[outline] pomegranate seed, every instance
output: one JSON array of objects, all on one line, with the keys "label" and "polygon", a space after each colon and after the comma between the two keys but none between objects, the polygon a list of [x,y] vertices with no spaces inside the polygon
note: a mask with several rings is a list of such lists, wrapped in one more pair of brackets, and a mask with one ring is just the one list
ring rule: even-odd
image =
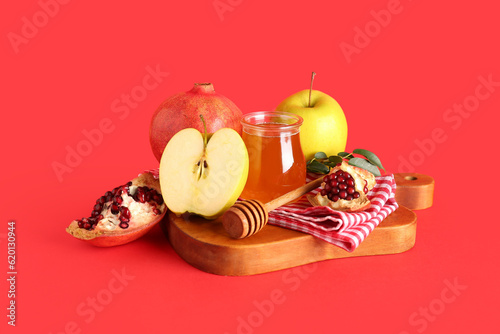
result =
[{"label": "pomegranate seed", "polygon": [[367,182],[367,180],[365,180],[365,184],[364,189],[365,194],[368,193]]},{"label": "pomegranate seed", "polygon": [[339,175],[337,178],[337,180],[340,184],[341,183],[345,182],[345,178],[344,177]]},{"label": "pomegranate seed", "polygon": [[339,188],[333,188],[331,192],[333,194],[338,194],[339,192]]},{"label": "pomegranate seed", "polygon": [[[135,201],[139,202],[144,203],[144,193],[142,187],[138,187],[134,195],[132,196]],[[142,198],[142,202],[141,200]]]},{"label": "pomegranate seed", "polygon": [[321,196],[326,196],[327,194],[327,190],[326,189],[322,189],[321,192]]},{"label": "pomegranate seed", "polygon": [[347,192],[345,190],[341,190],[338,195],[340,195],[338,196],[342,199],[345,199],[347,196]]},{"label": "pomegranate seed", "polygon": [[359,192],[355,192],[352,194],[354,199],[361,197],[360,196]]},{"label": "pomegranate seed", "polygon": [[91,226],[91,224],[89,223],[85,223],[84,226],[85,229],[90,230]]},{"label": "pomegranate seed", "polygon": [[120,208],[121,216],[122,216],[126,218],[130,218],[131,216],[130,210],[126,207],[122,207]]},{"label": "pomegranate seed", "polygon": [[160,215],[161,213],[161,212],[158,208],[154,207],[153,209],[153,213],[157,214],[155,215]]},{"label": "pomegranate seed", "polygon": [[345,172],[344,175],[345,178],[348,179],[352,179],[352,175],[348,174],[350,173]]},{"label": "pomegranate seed", "polygon": [[341,163],[337,163],[336,166],[336,167],[340,167],[341,165]]},{"label": "pomegranate seed", "polygon": [[116,215],[117,214],[119,213],[119,208],[116,204],[112,204],[111,207],[111,213]]},{"label": "pomegranate seed", "polygon": [[92,219],[93,218],[97,217],[100,213],[100,211],[93,210],[91,214]]},{"label": "pomegranate seed", "polygon": [[343,171],[339,169],[339,171],[338,169],[335,173],[335,175],[339,176],[343,174]]},{"label": "pomegranate seed", "polygon": [[350,178],[351,179],[347,179],[346,184],[349,186],[354,186],[354,179]]},{"label": "pomegranate seed", "polygon": [[98,221],[102,220],[102,219],[105,217],[101,214],[97,216],[96,219]]},{"label": "pomegranate seed", "polygon": [[113,191],[114,196],[121,196],[121,195],[124,191],[124,186],[122,186],[115,188],[117,190]]},{"label": "pomegranate seed", "polygon": [[337,195],[332,196],[332,199],[330,199],[334,202],[337,202],[339,200],[339,196]]},{"label": "pomegranate seed", "polygon": [[118,196],[114,198],[113,201],[115,203],[118,205],[121,205],[123,202],[123,198],[120,196]]},{"label": "pomegranate seed", "polygon": [[102,205],[99,203],[98,203],[94,206],[94,210],[100,212],[102,211]]},{"label": "pomegranate seed", "polygon": [[337,180],[333,180],[329,183],[333,189],[333,187],[334,187],[338,187],[337,186],[339,182]]},{"label": "pomegranate seed", "polygon": [[152,196],[151,192],[147,192],[144,194],[144,198],[145,202],[147,202],[151,201],[152,197]]},{"label": "pomegranate seed", "polygon": [[130,220],[130,219],[124,216],[120,216],[119,219],[120,221],[124,223],[128,223]]},{"label": "pomegranate seed", "polygon": [[348,186],[344,183],[342,183],[338,185],[338,188],[341,190],[345,190],[347,187]]},{"label": "pomegranate seed", "polygon": [[347,195],[345,199],[348,200],[352,200],[353,198],[353,196],[351,195]]},{"label": "pomegranate seed", "polygon": [[158,194],[158,198],[156,199],[155,197],[155,201],[160,205],[162,205],[164,202],[163,198],[161,194]]},{"label": "pomegranate seed", "polygon": [[355,190],[353,187],[348,187],[347,189],[347,193],[351,195],[354,194]]},{"label": "pomegranate seed", "polygon": [[83,228],[84,224],[82,221],[78,221],[78,226],[79,228]]},{"label": "pomegranate seed", "polygon": [[129,227],[129,224],[126,222],[122,222],[119,224],[120,228],[125,229]]}]

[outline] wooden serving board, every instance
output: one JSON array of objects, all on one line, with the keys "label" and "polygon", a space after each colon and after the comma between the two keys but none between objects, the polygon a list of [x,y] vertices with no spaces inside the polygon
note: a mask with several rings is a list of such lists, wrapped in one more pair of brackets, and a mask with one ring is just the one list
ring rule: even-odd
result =
[{"label": "wooden serving board", "polygon": [[220,219],[210,221],[194,215],[186,215],[178,217],[170,211],[168,218],[161,222],[162,227],[175,251],[187,262],[200,270],[217,275],[238,276],[260,274],[289,268],[319,261],[350,257],[401,253],[410,249],[415,245],[416,231],[416,214],[405,207],[401,206],[380,223],[355,251],[350,253],[336,246],[304,233],[267,224],[259,233],[244,239],[231,239],[223,227]]}]

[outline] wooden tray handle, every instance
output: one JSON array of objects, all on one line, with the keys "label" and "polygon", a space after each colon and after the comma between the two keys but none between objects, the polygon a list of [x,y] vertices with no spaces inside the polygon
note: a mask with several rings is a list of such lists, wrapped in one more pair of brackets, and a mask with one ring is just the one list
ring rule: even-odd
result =
[{"label": "wooden tray handle", "polygon": [[402,205],[412,210],[419,210],[428,208],[433,205],[434,185],[434,179],[427,175],[415,173],[395,173],[394,175],[397,187],[395,197],[398,204]]}]

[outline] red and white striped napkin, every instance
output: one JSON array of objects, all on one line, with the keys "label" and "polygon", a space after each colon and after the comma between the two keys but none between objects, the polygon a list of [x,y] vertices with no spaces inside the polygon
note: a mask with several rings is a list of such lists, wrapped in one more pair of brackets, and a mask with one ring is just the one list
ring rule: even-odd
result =
[{"label": "red and white striped napkin", "polygon": [[[393,174],[389,175],[376,177],[376,185],[367,195],[371,202],[371,206],[363,212],[350,213],[334,210],[328,207],[313,207],[304,195],[300,200],[273,210],[269,214],[269,224],[291,229],[310,234],[325,241],[338,246],[350,252],[354,251],[367,236],[377,227],[379,223],[398,208],[398,204],[395,200],[396,183]],[[318,188],[308,193],[308,195],[314,195],[320,190],[320,186]],[[315,178],[311,175],[307,175],[307,182],[311,181]]]}]

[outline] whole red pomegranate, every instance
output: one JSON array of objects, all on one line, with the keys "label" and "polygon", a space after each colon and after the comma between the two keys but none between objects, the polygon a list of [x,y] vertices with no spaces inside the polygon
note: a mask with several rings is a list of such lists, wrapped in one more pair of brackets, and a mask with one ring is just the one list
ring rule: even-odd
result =
[{"label": "whole red pomegranate", "polygon": [[167,210],[161,194],[157,171],[149,171],[142,174],[130,181],[107,192],[97,199],[92,209],[91,216],[72,221],[66,230],[70,234],[76,238],[97,246],[106,247],[125,244],[138,238],[146,233],[163,218]]},{"label": "whole red pomegranate", "polygon": [[194,128],[203,133],[204,129],[199,115],[202,114],[206,122],[208,133],[213,133],[222,128],[232,128],[241,134],[242,127],[240,121],[242,114],[241,110],[230,100],[224,96],[215,92],[213,85],[210,83],[195,83],[193,88],[189,91],[173,95],[160,104],[152,118],[150,126],[150,142],[153,153],[159,162],[165,147],[174,134],[185,128]]}]

